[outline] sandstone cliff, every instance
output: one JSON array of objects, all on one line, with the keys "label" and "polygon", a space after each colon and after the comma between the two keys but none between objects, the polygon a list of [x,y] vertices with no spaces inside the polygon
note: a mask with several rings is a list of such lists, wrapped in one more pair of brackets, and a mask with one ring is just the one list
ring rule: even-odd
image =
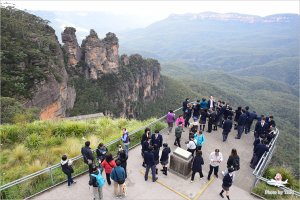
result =
[{"label": "sandstone cliff", "polygon": [[81,58],[81,50],[78,44],[77,39],[75,34],[76,30],[75,28],[71,27],[66,27],[63,33],[62,34],[62,41],[64,44],[64,46],[63,47],[67,54],[68,55],[67,60],[68,67],[75,67],[80,60]]},{"label": "sandstone cliff", "polygon": [[[40,82],[36,82],[32,98],[26,101],[25,105],[29,107],[33,106],[37,107],[41,109],[40,118],[43,119],[51,119],[61,117],[65,117],[67,109],[73,108],[76,96],[76,92],[74,87],[68,85],[68,81],[69,77],[66,71],[63,57],[63,53],[54,31],[52,28],[49,28],[48,33],[48,40],[52,41],[51,50],[55,59],[49,59],[46,61],[41,58],[35,60],[34,65],[39,66],[41,62],[46,62],[47,70],[43,73],[46,75],[46,79]],[[40,39],[36,38],[37,42]]]},{"label": "sandstone cliff", "polygon": [[81,47],[83,52],[83,61],[87,64],[86,73],[87,77],[95,80],[100,78],[102,75],[110,73],[117,73],[119,65],[118,64],[118,47],[119,49],[118,38],[112,33],[108,33],[103,40],[99,39],[96,32],[92,29],[90,33],[82,43]]}]

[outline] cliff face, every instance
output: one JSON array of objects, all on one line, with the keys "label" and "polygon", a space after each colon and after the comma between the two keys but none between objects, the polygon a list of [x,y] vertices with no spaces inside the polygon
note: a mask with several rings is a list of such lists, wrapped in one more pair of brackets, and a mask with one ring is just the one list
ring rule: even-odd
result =
[{"label": "cliff face", "polygon": [[93,79],[95,80],[99,79],[102,75],[110,73],[117,73],[119,65],[118,62],[118,47],[119,49],[118,38],[112,33],[108,33],[104,39],[102,40],[99,39],[96,32],[93,30],[91,30],[89,36],[87,36],[85,40],[83,40],[82,46],[84,62],[86,63],[87,67],[86,72],[87,78]]},{"label": "cliff face", "polygon": [[41,112],[40,117],[43,119],[64,117],[67,109],[72,108],[74,105],[76,95],[75,88],[67,85],[69,77],[65,68],[63,53],[53,28],[48,25],[48,22],[36,16],[17,9],[11,8],[6,9],[1,7],[1,53],[3,53],[1,56],[1,96],[10,97],[17,99],[26,106],[30,107],[34,106],[40,108]]},{"label": "cliff face", "polygon": [[[46,79],[43,81],[35,83],[35,88],[33,93],[33,97],[25,102],[25,105],[29,107],[33,106],[37,107],[41,109],[40,118],[43,119],[50,119],[62,117],[65,117],[67,109],[73,108],[76,96],[76,92],[74,87],[67,85],[69,77],[66,71],[63,57],[63,53],[60,46],[56,36],[54,30],[48,30],[48,39],[52,41],[51,50],[55,59],[49,59],[46,65],[49,68],[45,71]],[[40,62],[46,62],[42,58],[35,60],[35,65],[39,66]],[[36,38],[37,42],[40,39]]]},{"label": "cliff face", "polygon": [[[151,59],[144,60],[141,55],[136,54],[131,56],[123,55],[121,56],[120,71],[122,74],[120,79],[123,80],[119,88],[115,94],[114,103],[118,103],[122,105],[122,110],[120,114],[121,116],[136,117],[141,114],[140,102],[147,103],[155,100],[160,97],[164,94],[164,88],[160,78],[160,65],[157,60]],[[129,71],[132,73],[125,73]]]}]

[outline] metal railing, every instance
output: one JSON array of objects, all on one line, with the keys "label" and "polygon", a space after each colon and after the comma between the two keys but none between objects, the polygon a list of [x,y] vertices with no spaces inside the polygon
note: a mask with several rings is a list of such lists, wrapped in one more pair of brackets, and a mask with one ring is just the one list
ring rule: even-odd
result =
[{"label": "metal railing", "polygon": [[[55,182],[53,178],[53,173],[55,169],[61,168],[61,163],[56,164],[48,167],[44,169],[28,175],[16,180],[0,186],[0,190],[1,192],[8,189],[26,182],[45,174],[46,174],[49,180],[50,177],[51,181],[51,185],[49,187],[45,188],[44,188],[36,193],[28,195],[27,197],[21,197],[27,199],[32,197],[43,192],[63,183],[67,181],[64,177],[63,181],[56,183]],[[152,127],[166,118],[166,114],[158,119],[136,130],[129,133],[129,136],[131,136],[131,141],[132,141],[132,138],[136,138],[134,139],[139,141],[135,143],[131,142],[133,144],[130,146],[130,150],[131,149],[139,145],[140,145],[140,138],[141,134],[139,136],[138,133],[145,133],[144,132],[144,131],[147,127],[151,129],[151,132],[154,131]],[[111,146],[120,144],[121,137],[106,144],[106,148],[112,147]],[[73,161],[78,161],[84,157],[81,155],[79,155],[70,159]],[[74,177],[76,177],[85,173],[88,171],[86,166],[85,170],[84,170],[73,176]],[[178,112],[183,108],[181,107],[175,110],[174,109],[174,113]],[[95,150],[93,150],[94,154]],[[61,169],[60,172],[62,174]],[[138,136],[138,138],[135,137]]]},{"label": "metal railing", "polygon": [[[271,140],[269,151],[264,153],[264,154],[260,159],[253,172],[253,174],[256,178],[256,180],[254,183],[253,188],[257,185],[258,181],[262,181],[267,183],[268,179],[262,176],[264,172],[266,167],[269,163],[272,157],[272,155],[274,151],[276,142],[279,136],[279,131],[276,127],[275,129],[275,132],[276,136]],[[300,197],[300,192],[296,191],[293,190],[285,186],[278,187],[285,191],[285,193],[292,194],[296,196]]]}]

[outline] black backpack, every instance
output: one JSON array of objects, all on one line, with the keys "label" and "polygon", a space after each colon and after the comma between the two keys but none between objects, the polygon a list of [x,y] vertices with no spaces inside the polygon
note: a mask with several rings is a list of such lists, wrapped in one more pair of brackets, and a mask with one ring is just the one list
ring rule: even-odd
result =
[{"label": "black backpack", "polygon": [[233,161],[233,167],[235,171],[239,170],[240,169],[240,165],[239,158],[235,158]]}]

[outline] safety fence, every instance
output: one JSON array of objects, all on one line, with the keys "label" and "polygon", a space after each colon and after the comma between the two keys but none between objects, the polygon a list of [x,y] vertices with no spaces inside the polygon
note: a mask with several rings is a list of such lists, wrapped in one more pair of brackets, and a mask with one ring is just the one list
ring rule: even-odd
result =
[{"label": "safety fence", "polygon": [[[62,172],[60,163],[58,163],[41,170],[0,186],[1,199],[28,199],[63,183],[66,182],[66,176]],[[136,130],[129,133],[130,138],[131,140],[129,149],[131,149],[141,144],[140,143],[141,137],[147,127],[153,132],[156,130],[161,130],[167,127],[167,125],[165,122],[166,115]],[[76,177],[82,175],[88,171],[88,166],[83,162],[83,158],[82,154],[72,158],[75,173],[71,176]],[[111,154],[112,153],[116,157],[119,145],[122,145],[121,138],[119,138],[106,144],[105,144]],[[181,108],[179,108],[175,110],[174,109],[174,113],[178,113],[182,114]],[[92,151],[95,153],[95,150]]]}]

